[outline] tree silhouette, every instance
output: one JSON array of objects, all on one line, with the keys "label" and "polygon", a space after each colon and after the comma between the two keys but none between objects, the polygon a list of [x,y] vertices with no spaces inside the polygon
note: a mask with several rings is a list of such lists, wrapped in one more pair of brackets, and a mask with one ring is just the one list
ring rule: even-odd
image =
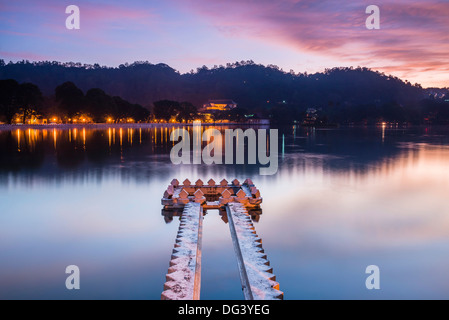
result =
[{"label": "tree silhouette", "polygon": [[180,122],[184,120],[188,122],[188,121],[192,121],[197,118],[198,114],[198,108],[195,106],[190,102],[183,102],[181,103],[180,103],[177,112],[178,110],[176,117],[178,122]]},{"label": "tree silhouette", "polygon": [[176,101],[164,100],[160,100],[162,101],[158,101],[154,102],[153,113],[156,119],[162,119],[168,122],[173,116],[176,116],[179,111],[180,107],[180,103]]},{"label": "tree silhouette", "polygon": [[[68,81],[75,83],[84,92],[93,88],[100,88],[104,93],[90,96],[90,101],[96,100],[87,107],[93,112],[119,112],[106,96],[111,95],[118,96],[132,104],[136,103],[145,106],[153,104],[156,118],[168,120],[173,116],[190,118],[191,111],[182,117],[183,109],[176,105],[177,101],[188,101],[195,106],[199,106],[210,99],[232,99],[238,103],[239,108],[246,109],[248,113],[263,117],[270,117],[273,121],[289,123],[295,121],[301,121],[308,108],[314,108],[331,121],[344,123],[355,122],[374,123],[382,118],[388,121],[412,121],[418,123],[422,122],[424,117],[431,116],[439,121],[445,119],[449,93],[449,88],[430,88],[424,89],[418,84],[412,84],[396,77],[362,67],[334,68],[311,74],[305,73],[286,72],[274,65],[263,66],[252,61],[241,61],[211,68],[204,66],[190,73],[182,74],[165,64],[152,64],[146,61],[140,61],[129,64],[123,64],[115,68],[77,63],[43,62],[29,62],[24,60],[14,63],[0,64],[0,79],[14,79],[20,82],[32,82],[38,85],[47,96],[53,94],[55,87]],[[171,101],[173,105],[157,103],[162,101]],[[427,108],[430,103],[433,107]]]},{"label": "tree silhouette", "polygon": [[22,113],[22,122],[25,123],[27,118],[34,114],[38,112],[41,107],[42,102],[43,98],[42,94],[39,88],[35,85],[31,83],[24,83],[19,86],[17,94],[17,102],[20,109]]},{"label": "tree silhouette", "polygon": [[11,124],[14,116],[18,111],[17,98],[17,94],[19,87],[18,82],[12,79],[8,79],[6,80],[0,80],[0,116],[4,117],[7,123]]},{"label": "tree silhouette", "polygon": [[60,110],[64,112],[69,118],[73,118],[74,115],[81,110],[84,106],[85,101],[83,92],[72,82],[66,82],[56,87],[55,92],[55,96],[56,100],[59,104]]},{"label": "tree silhouette", "polygon": [[108,95],[102,90],[98,88],[94,88],[87,91],[86,96],[86,107],[85,111],[93,116],[94,122],[105,122],[107,114],[117,114],[117,106],[113,98]]},{"label": "tree silhouette", "polygon": [[125,119],[132,118],[137,121],[147,121],[150,115],[150,113],[148,110],[137,104],[131,104],[130,102],[126,101],[121,98],[116,96],[117,97],[113,97],[114,102],[117,107],[117,111],[115,115],[117,120],[121,119]]}]

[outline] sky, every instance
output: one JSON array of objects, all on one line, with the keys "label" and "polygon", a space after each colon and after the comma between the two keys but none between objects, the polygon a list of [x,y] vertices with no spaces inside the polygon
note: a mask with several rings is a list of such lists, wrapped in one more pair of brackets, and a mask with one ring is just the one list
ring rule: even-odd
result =
[{"label": "sky", "polygon": [[[69,1],[55,0],[20,0],[10,1],[0,0],[0,58],[7,62],[21,60],[40,61],[45,60],[67,62],[95,63],[115,67],[125,62],[146,61],[153,63],[165,63],[182,73],[188,72],[204,65],[211,67],[244,60],[252,60],[256,63],[277,65],[285,71],[315,73],[334,67],[367,67],[427,87],[449,87],[449,1],[377,0],[324,0],[320,1],[304,0],[134,0],[122,1],[112,0],[96,1],[74,0]],[[68,5],[77,5],[80,10],[80,29],[67,30],[65,22],[68,16],[65,11]],[[371,15],[366,13],[368,5],[377,5],[380,10],[380,29],[367,30],[365,21]]]}]

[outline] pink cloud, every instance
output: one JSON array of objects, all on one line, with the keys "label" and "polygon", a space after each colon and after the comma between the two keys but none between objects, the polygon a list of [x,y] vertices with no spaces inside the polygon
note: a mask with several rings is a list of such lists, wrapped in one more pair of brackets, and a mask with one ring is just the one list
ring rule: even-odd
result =
[{"label": "pink cloud", "polygon": [[10,60],[16,60],[19,58],[20,60],[39,61],[52,60],[50,59],[52,58],[47,55],[42,55],[31,52],[18,52],[0,51],[0,57],[6,61],[7,63],[9,59]]},{"label": "pink cloud", "polygon": [[[375,2],[381,8],[381,30],[369,30],[365,29],[366,7],[373,2],[366,0],[339,1],[335,0],[190,0],[132,1],[124,3],[112,0],[97,2],[78,0],[77,4],[81,11],[81,30],[69,31],[65,28],[65,8],[67,4],[56,1],[6,1],[1,4],[0,34],[6,39],[1,45],[3,50],[22,52],[28,60],[33,49],[40,53],[45,52],[57,58],[106,62],[118,62],[137,57],[180,62],[181,67],[195,68],[204,64],[216,64],[232,57],[254,59],[263,59],[265,63],[282,64],[285,69],[298,68],[302,71],[313,72],[336,66],[366,66],[426,85],[436,84],[449,86],[449,75],[447,71],[449,63],[449,1],[379,0]],[[223,39],[226,43],[226,50],[197,52],[196,47],[206,44],[217,47]],[[200,31],[190,35],[185,30]],[[16,38],[21,41],[7,41]]]},{"label": "pink cloud", "polygon": [[[426,73],[437,72],[449,65],[449,3],[440,1],[392,1],[378,0],[377,4],[381,11],[381,30],[366,30],[365,21],[368,16],[364,9],[371,3],[367,1],[336,1],[332,0],[318,1],[300,1],[286,0],[282,1],[254,0],[241,1],[233,0],[223,0],[209,1],[189,1],[190,9],[206,19],[220,32],[229,37],[250,37],[283,45],[302,52],[307,52],[325,57],[338,58],[342,64],[376,66],[383,72],[383,64],[390,66],[386,69],[406,77],[414,72],[414,77],[425,82]],[[449,86],[449,75],[445,79],[445,84]]]}]

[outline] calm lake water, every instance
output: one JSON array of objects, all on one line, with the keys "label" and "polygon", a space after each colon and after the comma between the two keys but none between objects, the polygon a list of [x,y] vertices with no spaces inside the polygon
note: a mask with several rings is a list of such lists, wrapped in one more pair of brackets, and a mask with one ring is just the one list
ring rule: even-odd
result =
[{"label": "calm lake water", "polygon": [[[117,128],[27,129],[0,130],[0,299],[160,299],[179,220],[163,217],[160,199],[172,178],[192,180],[252,179],[261,192],[263,212],[255,226],[286,299],[449,299],[449,128],[345,128],[316,130],[297,127],[279,128],[279,170],[274,176],[260,176],[258,165],[173,165],[168,157],[173,143],[169,141],[170,128]],[[208,211],[204,221],[202,282],[201,299],[243,299],[229,228],[217,211]],[[65,267],[73,264],[79,266],[81,273],[81,289],[69,291],[65,287]],[[380,290],[367,290],[365,268],[373,264],[380,267]]]}]

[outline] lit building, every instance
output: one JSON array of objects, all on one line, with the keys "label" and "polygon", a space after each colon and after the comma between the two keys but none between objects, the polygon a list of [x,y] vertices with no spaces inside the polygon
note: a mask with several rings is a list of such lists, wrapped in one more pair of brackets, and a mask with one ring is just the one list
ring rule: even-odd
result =
[{"label": "lit building", "polygon": [[206,103],[203,104],[203,107],[201,111],[226,111],[231,110],[237,107],[237,103],[232,100],[224,99],[222,100],[210,100]]}]

